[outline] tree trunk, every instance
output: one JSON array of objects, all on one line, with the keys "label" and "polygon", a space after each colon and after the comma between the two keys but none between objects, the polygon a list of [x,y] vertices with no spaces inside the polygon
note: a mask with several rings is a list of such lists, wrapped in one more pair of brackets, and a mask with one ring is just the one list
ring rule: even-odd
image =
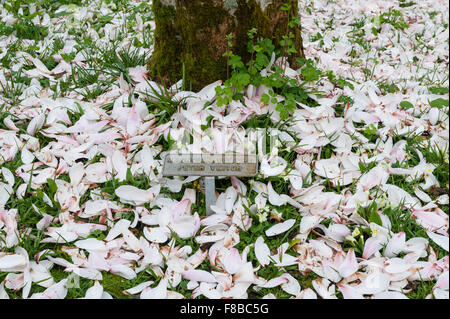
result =
[{"label": "tree trunk", "polygon": [[[173,83],[182,78],[183,72],[183,64],[188,85],[192,80],[193,89],[197,90],[207,84],[227,77],[227,60],[223,55],[228,49],[226,35],[233,33],[233,53],[242,57],[244,62],[249,61],[249,54],[247,48],[248,40],[248,31],[254,27],[258,30],[257,36],[271,39],[277,47],[285,34],[291,32],[295,35],[294,42],[297,54],[289,57],[290,66],[296,67],[296,57],[304,57],[300,26],[289,27],[287,22],[298,15],[298,0],[153,0],[153,9],[156,25],[154,50],[151,62],[150,72],[153,77],[168,84]],[[289,3],[291,7],[290,11],[281,10],[283,3]]]}]

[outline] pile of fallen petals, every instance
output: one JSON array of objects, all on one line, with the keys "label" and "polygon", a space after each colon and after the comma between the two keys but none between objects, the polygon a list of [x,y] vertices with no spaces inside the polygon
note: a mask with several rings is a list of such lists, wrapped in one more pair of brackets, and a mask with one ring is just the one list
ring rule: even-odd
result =
[{"label": "pile of fallen petals", "polygon": [[[147,100],[159,101],[152,88],[161,88],[148,77],[145,64],[127,68],[128,75],[118,72],[95,98],[85,98],[98,84],[90,82],[82,89],[70,85],[63,93],[62,87],[92,67],[92,57],[71,30],[77,28],[92,38],[97,47],[106,46],[121,37],[117,50],[128,47],[150,55],[153,48],[135,47],[134,37],[142,40],[143,30],[154,29],[151,13],[137,10],[116,10],[114,3],[94,1],[85,6],[63,5],[49,15],[43,8],[23,4],[30,12],[41,11],[30,23],[48,28],[48,35],[40,40],[22,40],[18,50],[8,52],[9,46],[18,41],[17,34],[0,35],[0,61],[10,60],[9,65],[0,64],[0,170],[0,298],[100,298],[297,298],[412,298],[422,291],[421,298],[449,298],[448,176],[444,185],[435,172],[439,164],[430,163],[423,149],[439,150],[448,164],[449,136],[448,96],[430,92],[429,86],[448,87],[448,1],[416,1],[410,6],[402,6],[405,1],[317,0],[302,3],[301,17],[306,55],[323,71],[351,81],[352,86],[339,87],[323,76],[313,87],[324,94],[309,94],[318,104],[315,108],[299,103],[289,124],[276,126],[280,119],[275,103],[263,104],[260,97],[271,88],[246,88],[244,102],[235,101],[221,108],[215,103],[217,81],[198,92],[181,91],[181,81],[169,89],[173,100],[184,102],[177,112],[162,121],[161,112],[148,107]],[[213,215],[206,217],[199,177],[163,177],[162,169],[168,143],[181,143],[180,127],[190,132],[195,125],[209,125],[212,132],[200,145],[208,154],[227,151],[223,141],[237,140],[243,122],[251,118],[266,115],[282,142],[260,158],[259,173],[255,178],[221,178]],[[406,29],[373,19],[390,10],[401,12]],[[61,48],[51,57],[55,63],[51,70],[37,57],[62,38]],[[4,7],[0,11],[1,26],[11,26],[19,19]],[[288,67],[285,74],[301,83],[300,71]],[[448,104],[432,108],[429,102],[443,97]],[[17,84],[11,74],[20,70],[25,81]],[[380,83],[399,86],[399,90],[387,91]],[[83,287],[70,287],[75,274]],[[98,81],[111,79],[107,71],[99,75]],[[331,157],[321,158],[326,147],[332,149]],[[129,0],[128,6],[136,9],[142,2]],[[95,28],[99,15],[110,17]],[[359,38],[353,35],[358,22],[361,30]],[[400,107],[401,101],[410,101],[411,108]],[[127,288],[116,292],[114,284]],[[343,111],[338,113],[335,105],[342,105]],[[360,213],[375,208],[368,216]],[[367,47],[354,42],[361,40]]]}]

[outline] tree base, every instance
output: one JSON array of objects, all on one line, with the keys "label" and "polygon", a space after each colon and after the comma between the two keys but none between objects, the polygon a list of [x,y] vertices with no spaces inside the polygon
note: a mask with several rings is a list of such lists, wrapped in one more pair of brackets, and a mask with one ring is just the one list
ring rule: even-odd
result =
[{"label": "tree base", "polygon": [[[288,27],[289,19],[298,15],[298,4],[297,0],[179,0],[153,0],[153,7],[156,25],[155,36],[155,45],[150,68],[150,73],[153,78],[168,85],[177,81],[183,77],[183,64],[187,86],[192,85],[192,90],[199,90],[204,86],[219,79],[227,79],[227,60],[223,55],[228,49],[227,34],[233,34],[233,53],[242,57],[244,62],[250,61],[250,54],[247,49],[248,37],[248,31],[253,28],[258,29],[257,36],[272,39],[275,45],[279,45],[284,35],[291,32],[295,35],[294,44],[297,54],[289,57],[290,64],[296,68],[296,57],[304,57],[300,26]],[[281,11],[281,6],[286,2],[291,5],[290,11]]]}]

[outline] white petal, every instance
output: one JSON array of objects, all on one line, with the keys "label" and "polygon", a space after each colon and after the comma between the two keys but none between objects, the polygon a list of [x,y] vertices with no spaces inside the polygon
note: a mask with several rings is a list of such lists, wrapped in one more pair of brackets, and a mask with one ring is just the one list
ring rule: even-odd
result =
[{"label": "white petal", "polygon": [[288,282],[281,285],[281,288],[286,292],[295,296],[296,296],[300,293],[301,289],[300,285],[297,280],[292,276],[289,274],[287,273],[282,276],[288,279]]},{"label": "white petal", "polygon": [[146,281],[134,287],[128,289],[124,291],[123,292],[127,294],[134,295],[140,293],[140,292],[154,283],[153,281]]},{"label": "white petal", "polygon": [[295,219],[289,219],[282,223],[278,224],[275,225],[266,230],[266,232],[265,232],[267,236],[274,236],[285,232],[294,226],[294,225],[296,221]]},{"label": "white petal", "polygon": [[27,262],[23,256],[16,254],[12,254],[14,255],[6,255],[2,257],[0,257],[0,269],[5,269],[12,268],[20,266],[24,266],[26,263]]},{"label": "white petal", "polygon": [[436,244],[448,252],[449,250],[449,237],[442,235],[435,234],[434,232],[428,231],[427,234]]},{"label": "white petal", "polygon": [[300,225],[300,233],[303,234],[310,231],[311,229],[315,227],[320,223],[321,217],[317,215],[314,215],[310,216],[306,216],[302,217]]},{"label": "white petal", "polygon": [[167,281],[166,279],[162,279],[158,285],[157,287],[153,288],[148,287],[143,290],[140,296],[140,299],[165,299],[167,295]]},{"label": "white petal", "polygon": [[95,281],[94,285],[88,289],[87,290],[84,299],[101,299],[103,294],[103,286],[97,281]]},{"label": "white petal", "polygon": [[144,234],[145,238],[151,242],[158,243],[163,243],[167,241],[168,240],[168,236],[166,233],[162,228],[158,227],[151,228],[149,227],[144,227]]},{"label": "white petal", "polygon": [[259,236],[256,241],[254,249],[255,255],[259,263],[263,266],[270,264],[270,257],[269,259],[270,254],[270,250],[268,246],[266,245],[262,236]]},{"label": "white petal", "polygon": [[122,264],[113,264],[111,267],[110,272],[114,274],[116,274],[123,277],[124,278],[130,280],[135,279],[137,276],[135,272],[130,268]]},{"label": "white petal", "polygon": [[385,262],[385,271],[392,274],[396,274],[406,272],[410,267],[411,269],[411,265],[407,263],[404,259],[398,258],[391,258]]},{"label": "white petal", "polygon": [[210,273],[206,271],[202,270],[190,270],[182,273],[183,278],[193,281],[202,282],[208,282],[212,283],[217,282],[216,278]]}]

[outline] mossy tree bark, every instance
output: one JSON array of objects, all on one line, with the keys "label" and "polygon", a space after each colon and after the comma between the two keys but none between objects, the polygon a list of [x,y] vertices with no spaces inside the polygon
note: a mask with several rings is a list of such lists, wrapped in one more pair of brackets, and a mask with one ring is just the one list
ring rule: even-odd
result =
[{"label": "mossy tree bark", "polygon": [[[291,32],[295,35],[294,43],[297,53],[289,57],[290,64],[295,67],[297,57],[304,57],[300,25],[288,27],[289,20],[298,16],[298,0],[153,0],[153,8],[156,26],[155,35],[155,45],[150,68],[153,77],[168,84],[181,79],[182,75],[183,63],[187,82],[192,81],[193,89],[199,89],[205,85],[219,79],[225,79],[227,75],[227,61],[223,55],[228,49],[226,36],[231,33],[233,37],[233,53],[242,57],[244,61],[249,61],[249,54],[247,48],[248,40],[248,30],[256,28],[260,37],[272,39],[274,44],[278,46],[284,35]],[[280,9],[286,3],[290,4],[291,8],[288,12]]]}]

